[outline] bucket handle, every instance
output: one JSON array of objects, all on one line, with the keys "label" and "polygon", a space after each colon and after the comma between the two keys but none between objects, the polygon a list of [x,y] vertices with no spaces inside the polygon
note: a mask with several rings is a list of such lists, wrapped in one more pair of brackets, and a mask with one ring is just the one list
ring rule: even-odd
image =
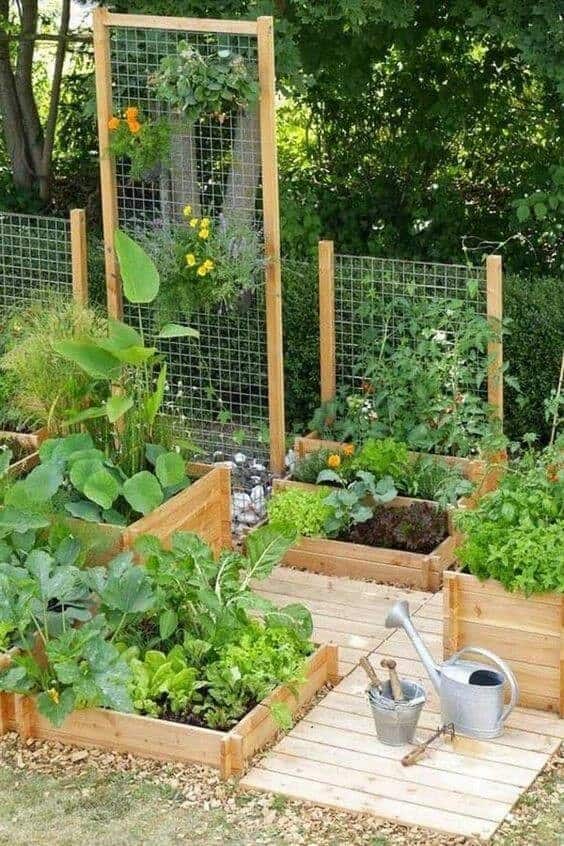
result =
[{"label": "bucket handle", "polygon": [[493,662],[502,672],[510,686],[511,695],[510,700],[503,713],[500,722],[504,723],[518,702],[520,690],[514,674],[507,663],[489,650],[484,648],[479,647],[465,646],[454,656],[457,658],[465,653],[471,653],[480,655],[487,658]]}]

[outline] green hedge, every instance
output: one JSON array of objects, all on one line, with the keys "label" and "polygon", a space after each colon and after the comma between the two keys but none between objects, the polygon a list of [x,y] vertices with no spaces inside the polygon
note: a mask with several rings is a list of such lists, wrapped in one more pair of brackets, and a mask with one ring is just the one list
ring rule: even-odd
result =
[{"label": "green hedge", "polygon": [[512,438],[517,438],[528,432],[536,432],[544,442],[548,438],[549,428],[544,419],[544,402],[557,382],[564,342],[564,277],[530,277],[514,275],[504,278],[504,313],[511,320],[510,333],[504,344],[504,357],[519,382],[522,394],[521,405],[512,389],[506,389],[505,419],[505,432]]}]

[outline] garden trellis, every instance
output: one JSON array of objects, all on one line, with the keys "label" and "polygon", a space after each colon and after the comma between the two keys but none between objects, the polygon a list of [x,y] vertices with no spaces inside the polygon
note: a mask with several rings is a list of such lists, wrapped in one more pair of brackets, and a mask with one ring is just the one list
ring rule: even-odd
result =
[{"label": "garden trellis", "polygon": [[0,212],[0,307],[3,318],[15,308],[25,307],[40,298],[54,295],[73,296],[80,302],[86,303],[88,299],[85,212],[78,208],[71,212],[70,219]]},{"label": "garden trellis", "polygon": [[[384,327],[378,325],[374,307],[378,302],[391,309],[390,336],[393,341],[394,302],[402,298],[412,298],[421,300],[458,299],[471,303],[477,314],[486,315],[501,332],[502,314],[502,271],[501,256],[489,255],[484,266],[454,265],[334,254],[333,241],[322,241],[319,245],[319,293],[321,402],[331,401],[339,388],[361,389],[364,377],[358,366],[367,330],[376,338]],[[488,400],[498,417],[503,420],[502,342],[500,337],[488,345],[487,377],[484,382]]]},{"label": "garden trellis", "polygon": [[[265,273],[250,295],[233,307],[197,309],[187,321],[200,332],[200,341],[177,339],[158,343],[166,357],[176,416],[208,456],[241,449],[261,458],[270,457],[271,470],[281,472],[284,465],[284,420],[279,215],[275,126],[275,86],[272,18],[264,17],[254,21],[226,21],[113,14],[102,8],[94,12],[94,36],[108,306],[110,314],[117,317],[123,313],[121,289],[113,245],[114,231],[120,226],[134,237],[182,222],[182,209],[189,204],[196,215],[204,214],[215,220],[229,216],[253,226],[264,244]],[[245,61],[258,78],[258,105],[221,116],[210,115],[189,124],[168,108],[166,115],[149,81],[162,62],[187,43],[203,56],[224,47]],[[171,135],[169,161],[141,180],[132,180],[128,161],[111,156],[109,119],[132,105],[156,120],[167,117]]]}]

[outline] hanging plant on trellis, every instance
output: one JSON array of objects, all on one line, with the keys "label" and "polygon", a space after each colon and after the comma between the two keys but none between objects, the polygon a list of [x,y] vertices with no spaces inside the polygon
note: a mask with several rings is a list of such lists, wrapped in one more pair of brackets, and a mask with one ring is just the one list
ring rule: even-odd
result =
[{"label": "hanging plant on trellis", "polygon": [[137,106],[129,105],[120,116],[114,114],[109,121],[110,139],[110,151],[114,156],[127,158],[130,163],[130,176],[136,180],[152,178],[156,168],[166,162],[170,154],[171,138],[170,126],[166,120],[152,121],[144,117]]},{"label": "hanging plant on trellis", "polygon": [[214,116],[222,123],[228,112],[249,107],[257,102],[259,90],[258,82],[253,70],[243,57],[226,48],[221,48],[204,56],[199,50],[185,42],[180,42],[176,53],[165,57],[161,61],[159,70],[149,76],[149,84],[154,90],[157,98],[185,117],[188,122],[195,122],[207,116]]}]

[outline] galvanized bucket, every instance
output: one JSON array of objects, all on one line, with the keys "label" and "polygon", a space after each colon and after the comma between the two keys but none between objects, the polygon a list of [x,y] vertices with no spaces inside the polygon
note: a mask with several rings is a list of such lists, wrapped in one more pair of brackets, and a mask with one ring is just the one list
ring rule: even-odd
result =
[{"label": "galvanized bucket", "polygon": [[381,695],[375,685],[368,690],[368,696],[374,718],[377,736],[379,741],[387,745],[400,746],[412,743],[421,711],[426,700],[424,689],[418,684],[407,681],[401,681],[401,688],[406,701],[394,702],[391,692],[390,681],[383,683]]}]

